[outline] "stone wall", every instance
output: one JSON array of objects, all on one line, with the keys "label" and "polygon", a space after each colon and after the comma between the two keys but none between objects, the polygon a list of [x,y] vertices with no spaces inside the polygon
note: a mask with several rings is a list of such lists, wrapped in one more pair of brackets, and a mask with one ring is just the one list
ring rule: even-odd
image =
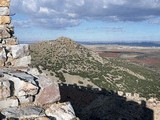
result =
[{"label": "stone wall", "polygon": [[29,54],[29,49],[28,45],[21,44],[21,45],[18,44],[18,40],[17,39],[14,35],[14,28],[12,24],[11,26],[11,22],[10,11],[9,6],[10,0],[1,0],[0,3],[0,67],[4,66],[7,67],[27,67],[31,62],[31,58]]},{"label": "stone wall", "polygon": [[31,57],[29,53],[29,46],[26,44],[18,44],[17,38],[14,35],[14,28],[11,24],[10,10],[9,9],[10,4],[10,0],[0,0],[0,120],[16,119],[21,120],[25,119],[30,120],[51,120],[53,119],[68,120],[76,118],[73,108],[69,102],[63,103],[57,103],[61,98],[58,84],[57,84],[56,80],[51,79],[44,75],[45,74],[40,74],[36,68],[30,68],[29,66],[31,62]]}]

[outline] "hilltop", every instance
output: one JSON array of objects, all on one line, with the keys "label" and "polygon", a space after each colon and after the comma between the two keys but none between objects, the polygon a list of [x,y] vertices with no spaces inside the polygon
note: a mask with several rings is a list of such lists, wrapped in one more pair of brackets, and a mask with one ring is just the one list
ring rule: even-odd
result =
[{"label": "hilltop", "polygon": [[104,88],[108,90],[121,91],[133,93],[138,93],[142,96],[147,98],[151,97],[155,97],[160,98],[160,93],[159,89],[160,83],[160,77],[159,73],[154,72],[141,66],[126,62],[120,59],[114,59],[104,58],[100,57],[98,53],[92,51],[79,44],[68,38],[62,37],[54,40],[36,43],[30,45],[31,54],[32,58],[32,66],[37,67],[41,71],[48,71],[48,75],[58,78],[60,83],[79,84],[90,87],[95,87]]}]

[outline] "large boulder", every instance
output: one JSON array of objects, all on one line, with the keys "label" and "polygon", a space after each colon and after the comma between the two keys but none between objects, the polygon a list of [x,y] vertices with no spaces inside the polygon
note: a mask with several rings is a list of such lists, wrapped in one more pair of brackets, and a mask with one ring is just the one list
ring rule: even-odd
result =
[{"label": "large boulder", "polygon": [[23,79],[21,75],[21,79],[20,77],[14,77],[14,74],[13,77],[11,73],[11,75],[7,74],[3,74],[5,75],[3,76],[11,81],[13,81],[14,85],[14,95],[18,97],[26,96],[35,95],[38,93],[39,88],[36,84],[36,83],[31,82],[31,79],[27,79],[24,75],[24,77]]},{"label": "large boulder", "polygon": [[17,59],[15,59],[11,62],[14,62],[11,64],[15,67],[28,67],[31,63],[31,56],[24,56],[24,57]]},{"label": "large boulder", "polygon": [[32,119],[37,117],[44,116],[45,116],[44,111],[44,109],[39,107],[33,106],[29,106],[25,107],[19,107],[7,108],[3,110],[2,111],[1,113],[5,116],[7,117],[5,118],[20,118],[18,119],[32,118]]},{"label": "large boulder", "polygon": [[0,100],[3,100],[11,96],[11,95],[10,92],[11,94],[10,87],[10,82],[7,80],[0,80]]},{"label": "large boulder", "polygon": [[37,80],[36,80],[39,84],[40,88],[41,88],[38,95],[36,95],[35,99],[35,103],[39,105],[43,105],[56,102],[60,100],[60,93],[58,84],[53,80],[52,80],[49,78],[45,76],[39,75]]},{"label": "large boulder", "polygon": [[26,44],[20,44],[18,45],[12,45],[11,47],[11,51],[13,59],[21,58],[25,56],[28,56],[29,54],[29,46]]},{"label": "large boulder", "polygon": [[18,100],[17,98],[8,98],[4,100],[1,100],[0,103],[0,110],[7,108],[13,107],[17,107],[19,105]]},{"label": "large boulder", "polygon": [[0,39],[4,38],[2,39],[6,38],[10,38],[11,36],[10,32],[9,31],[9,27],[8,29],[6,25],[0,25]]},{"label": "large boulder", "polygon": [[76,118],[75,113],[71,104],[69,103],[71,102],[68,102],[64,103],[55,104],[51,105],[48,109],[47,108],[45,112],[47,116],[49,116],[53,117],[57,120],[70,120]]}]

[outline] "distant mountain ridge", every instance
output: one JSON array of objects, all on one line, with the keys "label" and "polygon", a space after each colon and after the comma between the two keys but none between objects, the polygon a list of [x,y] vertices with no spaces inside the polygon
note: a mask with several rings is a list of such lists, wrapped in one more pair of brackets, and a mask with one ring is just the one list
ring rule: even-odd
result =
[{"label": "distant mountain ridge", "polygon": [[96,44],[101,45],[109,45],[107,44],[112,45],[119,45],[130,46],[134,46],[149,47],[160,47],[160,42],[79,42],[80,44],[89,45],[98,45]]},{"label": "distant mountain ridge", "polygon": [[[96,44],[101,45],[109,45],[107,44],[112,45],[121,45],[130,46],[134,46],[149,47],[160,47],[160,41],[155,41],[151,42],[153,41],[143,42],[91,42],[93,41],[89,42],[77,41],[77,43],[87,45],[98,45]],[[21,44],[31,44],[39,42],[44,42],[42,41],[20,41]]]}]

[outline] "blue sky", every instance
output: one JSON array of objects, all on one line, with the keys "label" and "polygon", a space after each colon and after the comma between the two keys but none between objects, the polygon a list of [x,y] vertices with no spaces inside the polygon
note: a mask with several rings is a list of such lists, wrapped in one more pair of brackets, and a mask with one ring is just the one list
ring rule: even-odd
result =
[{"label": "blue sky", "polygon": [[123,41],[127,42],[152,41],[160,41],[160,0],[11,0],[11,13],[16,13],[16,15],[12,17],[12,23],[15,27],[15,36],[21,41],[30,41],[51,40],[55,39],[61,36],[65,36],[77,41],[95,41],[112,42]]}]

